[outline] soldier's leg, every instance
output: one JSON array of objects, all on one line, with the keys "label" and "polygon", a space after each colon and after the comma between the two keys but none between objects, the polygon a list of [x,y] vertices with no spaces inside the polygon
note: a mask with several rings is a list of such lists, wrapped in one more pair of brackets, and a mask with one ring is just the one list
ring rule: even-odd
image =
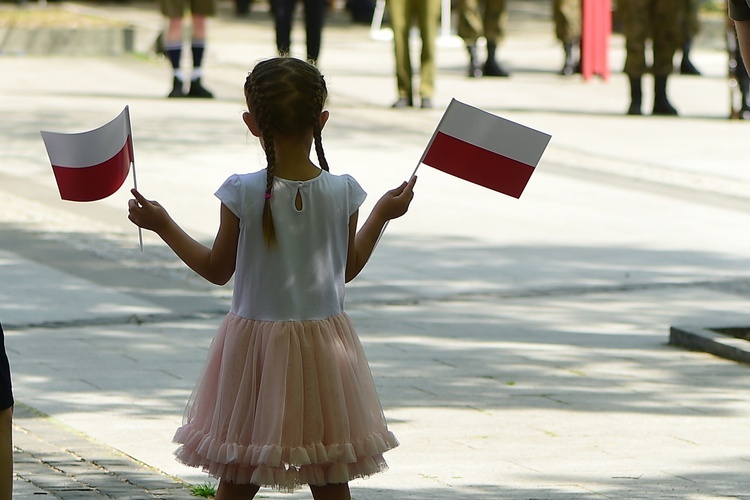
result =
[{"label": "soldier's leg", "polygon": [[428,108],[432,107],[432,100],[434,93],[435,80],[437,71],[436,66],[436,44],[440,12],[440,0],[419,0],[418,5],[417,16],[422,43],[420,65],[420,78],[419,91],[422,108]]},{"label": "soldier's leg", "polygon": [[496,53],[499,46],[504,37],[507,20],[506,0],[485,0],[484,21],[484,33],[487,43],[487,59],[483,68],[483,74],[487,76],[504,77],[509,76],[509,72],[498,62]]},{"label": "soldier's leg", "polygon": [[580,44],[582,19],[581,4],[582,0],[553,0],[553,17],[555,24],[556,37],[562,42],[564,51],[564,64],[560,74],[570,76],[580,68]]},{"label": "soldier's leg", "polygon": [[457,33],[463,40],[466,46],[469,57],[468,77],[477,77],[481,76],[481,70],[477,59],[476,44],[478,39],[482,34],[482,18],[478,0],[460,0],[458,7],[458,26]]},{"label": "soldier's leg", "polygon": [[701,0],[684,0],[684,23],[683,25],[684,31],[682,47],[682,58],[680,66],[680,73],[686,75],[694,75],[699,76],[701,73],[695,66],[690,59],[690,55],[694,39],[700,29],[699,11]]},{"label": "soldier's leg", "polygon": [[398,99],[393,107],[402,107],[413,105],[412,86],[412,68],[410,59],[409,44],[409,32],[411,24],[411,12],[410,5],[413,0],[388,0],[387,4],[389,11],[390,19],[393,32],[394,49],[398,95]]},{"label": "soldier's leg", "polygon": [[652,29],[652,36],[654,56],[653,72],[654,76],[654,98],[653,115],[678,115],[677,111],[669,101],[667,94],[667,81],[674,69],[673,60],[677,47],[681,44],[682,33],[677,24],[669,21],[674,18],[675,12],[684,5],[684,0],[653,0],[653,25],[659,29]]},{"label": "soldier's leg", "polygon": [[629,79],[630,87],[630,104],[627,115],[642,115],[642,89],[641,85],[642,77],[646,70],[645,51],[645,45],[648,34],[648,0],[618,0],[618,10],[622,20],[626,43],[626,58],[624,70]]}]

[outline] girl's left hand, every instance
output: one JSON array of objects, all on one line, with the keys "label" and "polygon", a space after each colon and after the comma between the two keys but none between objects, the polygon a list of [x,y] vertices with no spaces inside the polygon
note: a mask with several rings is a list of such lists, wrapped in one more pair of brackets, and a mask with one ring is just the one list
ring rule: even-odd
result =
[{"label": "girl's left hand", "polygon": [[385,193],[376,204],[373,210],[384,220],[391,220],[402,216],[407,212],[414,195],[413,189],[417,179],[415,175],[407,182],[403,182],[400,186]]}]

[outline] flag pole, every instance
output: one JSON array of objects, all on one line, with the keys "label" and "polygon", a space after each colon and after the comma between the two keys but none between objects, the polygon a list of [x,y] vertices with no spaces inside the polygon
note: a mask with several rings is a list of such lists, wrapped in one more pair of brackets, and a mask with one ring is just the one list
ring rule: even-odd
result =
[{"label": "flag pole", "polygon": [[[134,187],[136,191],[138,190],[135,163],[134,157],[132,160],[133,177],[134,183]],[[139,225],[138,227],[139,243],[140,251],[143,252],[143,244],[142,229]]]},{"label": "flag pole", "polygon": [[[375,246],[376,248],[385,231],[389,224],[390,220],[387,220],[382,228],[379,235],[373,248],[373,252],[374,250]],[[421,165],[423,160],[426,153],[426,151],[425,151],[416,166],[412,174],[409,178],[410,179],[416,175],[417,171]]]},{"label": "flag pole", "polygon": [[[451,105],[455,102],[457,102],[455,98],[452,98],[434,131],[419,160],[412,174],[409,178],[410,179],[416,175],[417,171],[423,162],[428,152],[430,147],[434,141],[437,135],[441,125],[446,118],[447,112]],[[376,248],[390,221],[386,221],[376,241],[375,246]]]}]

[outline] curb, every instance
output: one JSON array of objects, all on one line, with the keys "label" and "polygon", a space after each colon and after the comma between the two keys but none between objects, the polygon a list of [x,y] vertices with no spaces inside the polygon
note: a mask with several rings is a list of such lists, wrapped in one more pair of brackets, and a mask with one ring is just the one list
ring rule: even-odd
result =
[{"label": "curb", "polygon": [[669,345],[684,347],[691,350],[707,352],[716,356],[742,363],[750,364],[750,342],[730,335],[721,333],[721,331],[734,330],[742,327],[728,327],[670,326]]}]

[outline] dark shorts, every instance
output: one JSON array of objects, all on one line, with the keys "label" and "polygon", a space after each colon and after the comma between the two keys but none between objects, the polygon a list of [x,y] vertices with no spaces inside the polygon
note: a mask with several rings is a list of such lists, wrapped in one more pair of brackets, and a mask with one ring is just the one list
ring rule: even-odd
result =
[{"label": "dark shorts", "polygon": [[9,362],[8,361],[5,349],[4,338],[4,334],[0,323],[0,410],[4,410],[14,405],[12,391]]},{"label": "dark shorts", "polygon": [[160,0],[160,7],[162,14],[169,18],[181,18],[188,11],[195,15],[209,17],[215,15],[217,0]]}]

